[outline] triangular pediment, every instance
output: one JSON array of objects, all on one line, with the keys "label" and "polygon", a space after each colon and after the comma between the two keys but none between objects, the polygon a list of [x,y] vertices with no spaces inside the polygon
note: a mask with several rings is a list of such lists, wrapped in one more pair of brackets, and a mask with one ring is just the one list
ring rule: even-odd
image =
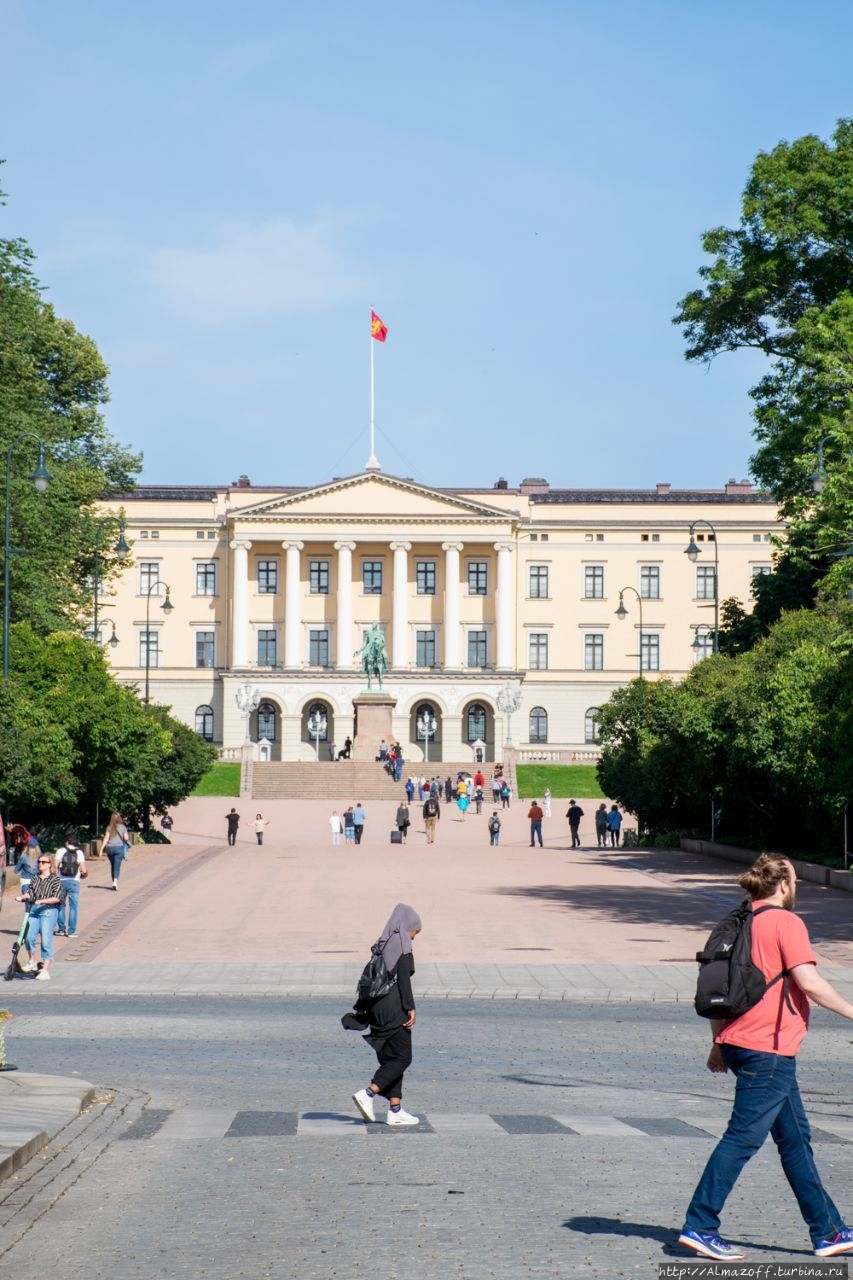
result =
[{"label": "triangular pediment", "polygon": [[506,522],[512,518],[508,512],[450,493],[429,488],[414,481],[373,472],[365,472],[294,493],[289,493],[240,510],[237,515],[241,523],[298,518],[314,519],[387,518],[410,520],[462,518]]}]

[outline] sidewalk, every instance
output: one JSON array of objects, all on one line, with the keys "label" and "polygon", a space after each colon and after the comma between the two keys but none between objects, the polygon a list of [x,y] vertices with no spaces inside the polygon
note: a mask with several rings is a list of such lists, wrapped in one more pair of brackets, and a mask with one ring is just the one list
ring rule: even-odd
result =
[{"label": "sidewalk", "polygon": [[[567,825],[559,807],[544,825],[545,849],[530,849],[526,802],[502,812],[501,845],[490,847],[485,824],[493,806],[463,818],[443,805],[436,844],[426,846],[419,806],[411,806],[412,826],[406,846],[389,845],[396,805],[372,802],[362,846],[331,846],[327,816],[359,798],[332,796],[326,801],[275,801],[262,805],[269,823],[262,848],[251,833],[257,803],[235,802],[243,818],[236,848],[225,843],[225,816],[232,801],[193,798],[174,811],[173,845],[134,849],[115,894],[109,888],[109,869],[104,860],[93,861],[81,895],[78,939],[58,939],[50,984],[20,978],[3,986],[1,1003],[13,1011],[20,994],[42,998],[115,995],[230,996],[237,998],[334,997],[347,1009],[369,948],[396,902],[409,901],[422,915],[423,929],[415,944],[417,999],[692,1003],[696,974],[695,956],[715,922],[741,899],[737,865],[678,850],[598,849],[592,824],[595,801],[580,801],[587,814],[581,826],[582,849],[571,851]],[[27,1160],[90,1102],[95,1090],[84,1081],[0,1072],[0,1178]],[[822,969],[847,998],[853,1000],[853,942],[850,938],[850,894],[800,882],[797,907],[809,928]],[[0,945],[11,945],[20,921],[18,905],[7,901],[0,927]],[[7,1027],[7,1045],[14,1061],[14,1020]]]}]

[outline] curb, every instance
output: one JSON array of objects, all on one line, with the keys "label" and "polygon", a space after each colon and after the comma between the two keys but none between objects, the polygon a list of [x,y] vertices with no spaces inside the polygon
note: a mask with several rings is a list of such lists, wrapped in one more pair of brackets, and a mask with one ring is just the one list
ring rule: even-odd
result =
[{"label": "curb", "polygon": [[0,1074],[0,1180],[5,1179],[25,1164],[51,1141],[96,1098],[96,1088],[88,1082],[74,1078],[14,1072]]}]

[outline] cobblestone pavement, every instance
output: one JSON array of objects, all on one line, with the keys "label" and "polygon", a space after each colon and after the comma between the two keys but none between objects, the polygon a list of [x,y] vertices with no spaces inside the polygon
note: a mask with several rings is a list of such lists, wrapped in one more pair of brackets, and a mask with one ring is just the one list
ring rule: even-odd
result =
[{"label": "cobblestone pavement", "polygon": [[[340,1030],[341,1001],[62,998],[52,991],[19,998],[9,1044],[21,1069],[81,1075],[99,1083],[100,1106],[0,1187],[0,1241],[8,1274],[35,1267],[61,1273],[66,1280],[194,1277],[346,1280],[377,1275],[408,1280],[654,1277],[659,1262],[679,1255],[673,1244],[691,1188],[729,1111],[732,1082],[704,1071],[707,1029],[686,1007],[420,1000],[414,1065],[407,1079],[406,1104],[426,1121],[422,1128],[401,1132],[359,1121],[348,1099],[369,1077],[373,1058],[359,1037]],[[843,1207],[853,1181],[850,1025],[818,1012],[800,1065],[801,1082],[816,1132],[817,1157],[826,1181]],[[773,1153],[764,1151],[748,1168],[727,1212],[723,1228],[758,1262],[807,1259],[808,1239]]]}]

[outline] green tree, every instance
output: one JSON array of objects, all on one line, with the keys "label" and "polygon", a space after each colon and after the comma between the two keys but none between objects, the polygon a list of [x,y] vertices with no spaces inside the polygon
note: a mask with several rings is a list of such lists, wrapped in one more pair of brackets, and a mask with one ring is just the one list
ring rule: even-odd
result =
[{"label": "green tree", "polygon": [[[0,238],[0,461],[5,469],[10,445],[24,433],[33,433],[45,442],[52,481],[46,493],[36,493],[30,478],[39,453],[36,442],[26,437],[18,442],[12,459],[12,544],[25,553],[12,556],[11,612],[14,620],[28,620],[39,633],[86,622],[91,616],[91,575],[96,533],[95,503],[105,494],[131,489],[141,460],[115,442],[106,429],[101,410],[107,399],[107,369],[93,341],[55,313],[34,273],[34,254],[25,241]],[[115,565],[114,538],[102,537],[101,568],[105,578]]]},{"label": "green tree", "polygon": [[709,362],[722,352],[753,348],[767,355],[771,366],[752,391],[758,448],[752,460],[753,474],[779,498],[783,513],[791,520],[810,519],[814,503],[812,476],[821,451],[829,479],[819,507],[826,546],[845,541],[853,514],[853,176],[853,119],[841,119],[829,143],[810,134],[757,156],[743,194],[741,224],[736,228],[717,227],[703,235],[703,248],[714,260],[699,270],[705,286],[689,293],[681,302],[674,322],[684,327],[688,359]]}]

